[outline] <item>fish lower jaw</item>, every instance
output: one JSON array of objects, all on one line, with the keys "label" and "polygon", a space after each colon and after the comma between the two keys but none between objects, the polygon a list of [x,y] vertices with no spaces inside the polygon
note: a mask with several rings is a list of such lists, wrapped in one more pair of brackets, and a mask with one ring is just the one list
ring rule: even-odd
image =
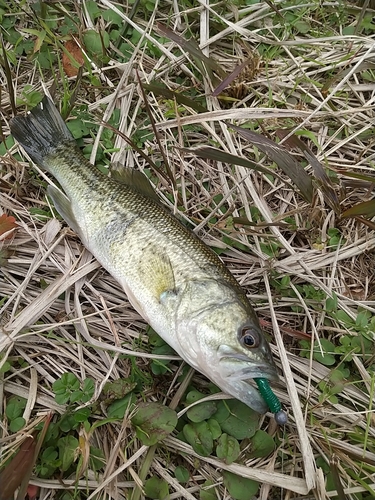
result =
[{"label": "fish lower jaw", "polygon": [[262,414],[267,412],[268,408],[263,398],[260,394],[258,390],[252,383],[252,381],[244,380],[232,380],[228,379],[220,385],[221,389],[226,393],[232,396],[238,400],[245,404],[258,413]]}]

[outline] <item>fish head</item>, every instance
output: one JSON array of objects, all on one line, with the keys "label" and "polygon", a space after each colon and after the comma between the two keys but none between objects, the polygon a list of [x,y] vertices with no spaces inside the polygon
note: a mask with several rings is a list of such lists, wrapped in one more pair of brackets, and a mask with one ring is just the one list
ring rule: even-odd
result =
[{"label": "fish head", "polygon": [[269,345],[260,327],[258,320],[254,318],[250,313],[248,317],[242,324],[236,326],[230,342],[222,343],[217,347],[216,355],[220,374],[220,382],[216,383],[226,392],[246,404],[257,412],[262,413],[266,412],[268,407],[258,390],[254,385],[254,378],[263,378],[271,381],[278,379],[277,370],[273,360]]},{"label": "fish head", "polygon": [[222,302],[217,301],[202,309],[185,325],[184,348],[179,350],[185,360],[199,371],[203,373],[226,393],[241,401],[259,413],[265,413],[268,408],[263,398],[255,386],[254,379],[259,378],[270,380],[277,380],[278,376],[269,346],[265,338],[256,315],[250,305],[239,299],[231,297],[231,300]]}]

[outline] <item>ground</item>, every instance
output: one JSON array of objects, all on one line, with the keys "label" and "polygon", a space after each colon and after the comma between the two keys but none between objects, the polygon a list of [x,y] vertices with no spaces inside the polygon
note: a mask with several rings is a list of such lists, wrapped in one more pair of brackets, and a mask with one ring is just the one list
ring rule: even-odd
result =
[{"label": "ground", "polygon": [[[374,182],[375,13],[368,2],[271,1],[173,2],[146,0],[126,3],[90,2],[0,2],[2,32],[1,79],[2,143],[0,147],[0,414],[0,483],[6,486],[0,500],[9,499],[20,485],[30,498],[95,499],[183,498],[188,499],[341,499],[369,500],[375,497],[374,333],[375,329]],[[121,164],[144,171],[165,205],[217,252],[245,290],[257,312],[280,371],[280,381],[273,387],[290,419],[286,427],[277,427],[271,413],[261,417],[226,396],[183,363],[133,310],[119,284],[105,272],[55,210],[45,191],[51,178],[31,164],[10,135],[9,119],[35,107],[45,92],[50,92],[84,154],[104,172],[121,176]]]}]

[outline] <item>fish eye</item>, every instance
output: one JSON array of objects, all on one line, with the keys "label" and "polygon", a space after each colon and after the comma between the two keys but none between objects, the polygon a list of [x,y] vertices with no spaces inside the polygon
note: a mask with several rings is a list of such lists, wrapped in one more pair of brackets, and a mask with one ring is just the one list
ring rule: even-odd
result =
[{"label": "fish eye", "polygon": [[242,329],[240,337],[240,341],[243,346],[250,349],[259,347],[260,342],[260,338],[259,334],[256,330],[246,327]]}]

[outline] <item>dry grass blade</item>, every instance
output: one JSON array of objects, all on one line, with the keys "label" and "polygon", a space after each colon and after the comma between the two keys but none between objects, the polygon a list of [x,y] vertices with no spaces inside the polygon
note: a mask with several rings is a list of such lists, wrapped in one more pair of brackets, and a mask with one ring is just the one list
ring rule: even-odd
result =
[{"label": "dry grass blade", "polygon": [[236,67],[214,90],[212,94],[212,95],[216,97],[235,80],[240,74],[243,70],[247,66],[252,62],[252,59],[248,59]]},{"label": "dry grass blade", "polygon": [[[374,500],[374,359],[375,304],[374,139],[374,13],[357,2],[208,2],[118,2],[102,0],[89,2],[41,2],[2,2],[0,13],[6,60],[2,57],[1,85],[2,141],[0,151],[0,409],[1,414],[0,445],[4,465],[42,424],[50,410],[55,414],[28,484],[40,487],[40,497],[107,500],[144,499],[152,478],[171,499],[233,498],[221,470],[263,483],[255,497],[264,500],[327,499],[345,495],[350,500]],[[120,285],[95,262],[76,234],[64,226],[45,194],[50,175],[31,167],[11,136],[7,122],[17,106],[29,110],[41,99],[44,89],[53,89],[54,100],[69,117],[67,121],[86,157],[104,172],[114,173],[112,164],[124,164],[147,180],[168,208],[218,253],[252,301],[268,338],[281,379],[272,388],[290,417],[284,429],[276,425],[271,413],[261,416],[256,431],[274,445],[256,458],[253,437],[235,438],[240,454],[228,465],[218,450],[219,438],[212,438],[212,451],[203,457],[186,442],[183,430],[201,408],[220,409],[202,422],[208,436],[215,430],[230,435],[221,419],[234,402],[213,387],[205,377],[194,372],[157,338],[130,304]],[[150,448],[138,439],[127,398],[135,402],[158,402],[176,409],[179,422],[174,434]],[[67,77],[62,68],[62,40],[71,35],[85,51],[84,64],[77,76]],[[297,131],[302,142],[291,136],[286,142],[300,151],[285,152],[281,145],[268,140],[282,131]],[[57,393],[66,376],[73,378],[76,385]],[[72,462],[65,471],[59,463],[67,452]],[[13,478],[2,471],[0,489]],[[276,164],[287,165],[293,158],[295,166],[280,170]],[[204,398],[190,401],[190,391]],[[311,162],[305,172],[298,162]],[[83,399],[64,401],[71,394]],[[148,95],[139,92],[139,82]],[[231,127],[231,123],[252,129]]]},{"label": "dry grass blade", "polygon": [[318,185],[322,191],[327,205],[331,207],[337,215],[340,215],[341,211],[340,203],[331,181],[325,171],[321,163],[317,159],[313,153],[307,148],[303,150],[304,156],[310,164],[313,170]]},{"label": "dry grass blade", "polygon": [[275,162],[292,181],[297,186],[301,193],[307,201],[311,202],[313,195],[313,187],[311,177],[307,174],[303,168],[286,149],[279,145],[275,142],[259,134],[243,128],[233,125],[229,125],[245,139],[253,144],[270,157],[271,160]]},{"label": "dry grass blade", "polygon": [[163,158],[164,164],[167,174],[168,178],[172,185],[174,190],[176,191],[176,181],[174,176],[169,166],[168,160],[165,153],[158,131],[156,129],[155,122],[149,105],[148,100],[146,95],[138,71],[137,76],[138,81],[144,101],[144,102],[153,132],[154,132],[156,141],[158,146],[158,149],[161,154]]},{"label": "dry grass blade", "polygon": [[275,173],[270,170],[270,169],[245,158],[240,157],[217,149],[212,147],[200,147],[193,149],[188,149],[184,148],[183,151],[187,153],[193,154],[201,158],[242,166],[262,173],[271,175]]},{"label": "dry grass blade", "polygon": [[203,113],[208,110],[195,101],[183,95],[179,92],[171,90],[161,83],[157,82],[158,83],[143,84],[143,88],[148,91],[152,92],[156,95],[165,97],[165,98],[174,100],[178,103],[188,107],[194,110],[198,113]]},{"label": "dry grass blade", "polygon": [[202,74],[204,74],[202,63],[205,65],[206,69],[210,76],[211,82],[216,80],[212,72],[216,72],[219,76],[223,77],[225,76],[225,72],[215,60],[206,56],[202,51],[197,43],[194,39],[187,40],[182,37],[166,26],[159,22],[157,25],[159,31],[166,36],[172,40],[189,53],[194,59],[199,67],[201,68]]},{"label": "dry grass blade", "polygon": [[[6,78],[7,86],[9,90],[9,97],[12,111],[14,116],[17,113],[16,106],[14,87],[12,74],[8,59],[7,51],[4,44],[4,40],[2,34],[0,34],[1,43],[2,51],[2,57],[3,55],[2,61],[4,68]],[[2,128],[0,137],[3,138]]]},{"label": "dry grass blade", "polygon": [[323,165],[318,160],[311,150],[295,135],[289,136],[289,131],[281,129],[277,131],[280,138],[289,137],[282,144],[291,148],[296,148],[303,152],[306,159],[310,164],[312,168],[319,187],[321,188],[326,202],[334,211],[336,215],[340,215],[341,211],[339,200],[332,183],[325,171]]},{"label": "dry grass blade", "polygon": [[[224,464],[220,461],[212,457],[205,457],[204,460],[215,467],[221,469],[227,470],[243,477],[270,484],[272,484],[284,489],[289,489],[294,492],[301,494],[305,494],[309,491],[309,487],[306,484],[305,480],[299,478],[281,474],[276,472],[269,472],[265,470],[261,470],[256,468],[251,468],[237,464]],[[197,458],[201,458],[192,448],[192,447],[172,437],[168,437],[165,441],[166,444],[171,451],[176,450],[190,455]]]}]

